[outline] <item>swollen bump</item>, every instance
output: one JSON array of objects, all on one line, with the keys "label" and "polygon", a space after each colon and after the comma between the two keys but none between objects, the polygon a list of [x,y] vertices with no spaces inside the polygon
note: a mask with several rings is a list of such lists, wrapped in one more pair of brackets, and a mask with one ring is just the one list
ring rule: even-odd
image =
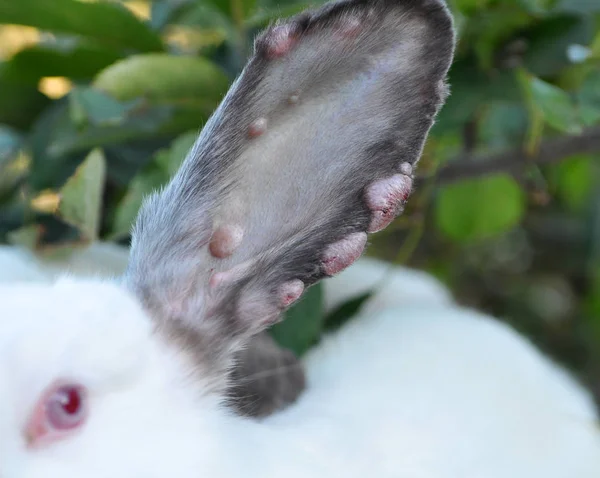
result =
[{"label": "swollen bump", "polygon": [[279,290],[279,296],[281,305],[284,309],[289,306],[296,301],[297,301],[302,294],[304,290],[304,283],[300,280],[296,279],[296,280],[289,281],[282,284]]},{"label": "swollen bump", "polygon": [[413,168],[411,164],[407,162],[403,162],[400,166],[400,172],[405,175],[408,176],[412,176]]},{"label": "swollen bump", "polygon": [[266,132],[267,128],[267,118],[262,117],[255,120],[250,124],[248,132],[249,136],[253,138],[260,136]]},{"label": "swollen bump", "polygon": [[368,231],[371,233],[380,231],[385,228],[401,213],[406,202],[411,192],[412,186],[412,178],[403,174],[398,174],[388,178],[380,180],[373,183],[367,188],[365,198],[367,205],[372,212],[372,216]]},{"label": "swollen bump", "polygon": [[328,246],[325,251],[322,257],[322,262],[324,273],[329,276],[335,275],[348,267],[360,257],[366,245],[367,238],[367,234],[363,232],[354,233]]},{"label": "swollen bump", "polygon": [[225,258],[230,256],[235,251],[242,241],[243,237],[243,229],[236,225],[224,225],[215,230],[211,238],[209,245],[209,250],[212,255],[217,258]]},{"label": "swollen bump", "polygon": [[286,24],[282,25],[277,25],[270,31],[265,39],[267,44],[266,49],[266,56],[272,59],[283,57],[294,47],[298,39],[298,34],[297,27],[290,24]]}]

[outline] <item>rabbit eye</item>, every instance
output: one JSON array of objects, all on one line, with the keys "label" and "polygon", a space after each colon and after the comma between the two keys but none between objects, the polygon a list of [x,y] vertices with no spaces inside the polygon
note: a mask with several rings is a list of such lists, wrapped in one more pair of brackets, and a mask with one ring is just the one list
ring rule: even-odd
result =
[{"label": "rabbit eye", "polygon": [[54,384],[46,390],[38,402],[32,414],[25,430],[26,440],[30,447],[35,447],[64,438],[83,424],[88,414],[87,391],[82,385],[61,382]]},{"label": "rabbit eye", "polygon": [[85,391],[82,387],[75,385],[63,385],[54,390],[46,400],[46,416],[49,424],[56,429],[63,430],[68,430],[79,426],[85,418],[86,400]]}]

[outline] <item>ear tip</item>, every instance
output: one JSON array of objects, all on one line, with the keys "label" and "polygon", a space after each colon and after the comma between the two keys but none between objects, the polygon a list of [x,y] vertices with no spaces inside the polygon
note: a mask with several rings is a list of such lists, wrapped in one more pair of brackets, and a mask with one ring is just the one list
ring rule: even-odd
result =
[{"label": "ear tip", "polygon": [[330,19],[361,10],[368,10],[370,14],[374,13],[378,16],[383,17],[395,10],[401,11],[402,16],[406,13],[413,13],[424,19],[428,25],[437,48],[451,58],[453,54],[456,37],[453,18],[445,0],[341,0],[326,3],[319,8],[305,11],[270,26],[258,35],[254,43],[254,51],[257,56],[269,59],[285,56],[295,45],[304,33],[324,25],[329,25]]},{"label": "ear tip", "polygon": [[383,2],[388,5],[388,9],[400,6],[408,10],[412,10],[421,14],[430,21],[437,37],[445,39],[453,48],[455,41],[456,33],[453,16],[446,0],[376,0]]}]

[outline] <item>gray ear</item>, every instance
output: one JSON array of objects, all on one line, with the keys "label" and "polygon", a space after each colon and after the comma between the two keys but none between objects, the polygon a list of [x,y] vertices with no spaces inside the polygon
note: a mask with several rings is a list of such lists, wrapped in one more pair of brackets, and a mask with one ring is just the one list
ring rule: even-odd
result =
[{"label": "gray ear", "polygon": [[277,321],[285,308],[298,299],[307,287],[344,269],[363,253],[368,234],[385,228],[402,210],[411,191],[413,171],[432,123],[447,94],[445,82],[455,43],[451,15],[440,0],[351,0],[332,3],[273,25],[256,39],[254,55],[202,132],[178,173],[165,189],[146,200],[135,227],[127,283],[170,335],[201,344],[205,361],[211,367],[228,366],[228,359],[252,336]]},{"label": "gray ear", "polygon": [[241,415],[253,417],[265,417],[294,403],[304,390],[306,382],[303,365],[291,351],[281,348],[267,333],[263,332],[252,338],[247,348],[242,350],[236,354],[235,363],[230,375],[230,385],[227,393],[229,405]]}]

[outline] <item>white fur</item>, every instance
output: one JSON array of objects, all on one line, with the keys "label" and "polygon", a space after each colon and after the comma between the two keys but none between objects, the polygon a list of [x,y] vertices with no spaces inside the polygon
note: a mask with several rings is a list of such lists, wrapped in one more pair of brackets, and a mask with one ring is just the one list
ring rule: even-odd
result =
[{"label": "white fur", "polygon": [[[10,262],[23,283],[0,286],[0,391],[0,477],[5,478],[162,478],[166,476],[226,478],[282,477],[475,478],[590,478],[600,476],[600,426],[591,398],[576,382],[511,329],[489,317],[455,306],[442,286],[424,273],[394,268],[375,297],[362,309],[360,317],[326,340],[306,358],[309,388],[295,405],[260,422],[232,416],[219,405],[219,397],[206,395],[183,357],[153,334],[148,320],[134,299],[115,284],[92,280],[61,280],[54,284],[31,284],[33,271],[44,270],[44,264],[31,256],[0,249],[0,270],[5,278]],[[79,379],[91,389],[91,419],[77,435],[42,450],[27,450],[22,437],[23,424],[40,391],[56,378]],[[362,259],[348,270],[325,283],[328,308],[379,283],[388,266],[378,261]],[[94,259],[80,268],[85,274],[94,273]],[[117,275],[124,262],[115,261],[109,275]],[[101,245],[89,254],[102,262]],[[56,273],[45,271],[45,282]]]}]

